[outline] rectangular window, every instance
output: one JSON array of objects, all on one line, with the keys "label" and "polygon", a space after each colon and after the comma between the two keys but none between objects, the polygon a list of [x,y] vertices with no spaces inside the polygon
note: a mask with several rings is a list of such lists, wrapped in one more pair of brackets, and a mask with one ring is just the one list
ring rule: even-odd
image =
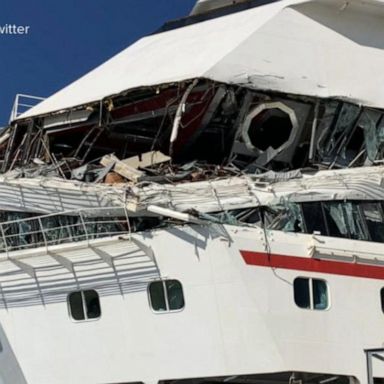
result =
[{"label": "rectangular window", "polygon": [[163,281],[158,281],[156,282],[152,282],[149,286],[149,290],[151,305],[153,310],[156,311],[166,311],[167,309],[166,301],[165,296],[164,284]]},{"label": "rectangular window", "polygon": [[350,238],[347,225],[342,202],[324,202],[323,204],[325,217],[327,225],[328,231],[328,235],[333,237],[337,237]]},{"label": "rectangular window", "polygon": [[150,304],[152,309],[157,312],[167,312],[172,311],[181,310],[185,305],[183,292],[181,283],[177,280],[162,280],[156,281],[150,283],[148,288]]},{"label": "rectangular window", "polygon": [[325,281],[323,280],[315,279],[311,279],[312,281],[313,306],[313,309],[320,310],[324,310],[328,308],[328,298],[327,285]]},{"label": "rectangular window", "polygon": [[364,219],[358,204],[354,202],[345,202],[343,207],[346,219],[347,226],[350,238],[360,240],[368,240],[369,238],[368,231],[367,231]]},{"label": "rectangular window", "polygon": [[321,235],[326,236],[327,234],[326,224],[324,219],[322,206],[320,202],[310,202],[306,203],[302,203],[302,210],[304,218],[305,226],[307,233],[311,234],[318,231]]},{"label": "rectangular window", "polygon": [[296,278],[294,281],[294,298],[296,305],[300,307],[301,308],[305,308],[310,309],[310,296],[309,279],[305,278]]},{"label": "rectangular window", "polygon": [[381,204],[372,202],[360,202],[360,208],[364,217],[371,240],[377,242],[384,242],[384,226],[383,213]]},{"label": "rectangular window", "polygon": [[73,319],[77,321],[81,321],[95,319],[100,318],[101,314],[100,304],[99,297],[98,293],[94,290],[85,290],[81,291],[73,292],[68,295],[68,304],[70,315]]},{"label": "rectangular window", "polygon": [[293,284],[294,292],[294,298],[295,302],[298,307],[306,309],[319,310],[326,310],[329,306],[328,291],[327,284],[324,280],[318,279],[306,278],[300,277],[295,279]]},{"label": "rectangular window", "polygon": [[383,287],[380,291],[380,292],[381,308],[384,313],[384,289]]}]

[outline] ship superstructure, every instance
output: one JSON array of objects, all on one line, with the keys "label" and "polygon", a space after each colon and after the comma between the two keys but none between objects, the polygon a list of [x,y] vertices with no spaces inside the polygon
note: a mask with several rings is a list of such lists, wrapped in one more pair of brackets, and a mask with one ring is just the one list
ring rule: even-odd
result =
[{"label": "ship superstructure", "polygon": [[383,383],[384,271],[384,139],[383,46],[384,30],[382,2],[361,0],[343,1],[230,1],[200,0],[187,18],[166,23],[158,32],[144,38],[77,81],[22,113],[18,96],[9,125],[0,136],[1,167],[0,188],[0,381],[6,383],[193,383],[270,384]]}]

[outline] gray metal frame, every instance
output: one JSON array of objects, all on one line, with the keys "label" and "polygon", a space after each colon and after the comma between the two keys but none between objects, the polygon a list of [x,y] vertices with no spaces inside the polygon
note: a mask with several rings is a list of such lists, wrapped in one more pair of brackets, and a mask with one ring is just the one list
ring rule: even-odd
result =
[{"label": "gray metal frame", "polygon": [[367,384],[374,384],[373,369],[372,362],[374,357],[375,358],[384,362],[384,348],[373,348],[371,349],[365,349],[364,351],[366,355],[367,373]]}]

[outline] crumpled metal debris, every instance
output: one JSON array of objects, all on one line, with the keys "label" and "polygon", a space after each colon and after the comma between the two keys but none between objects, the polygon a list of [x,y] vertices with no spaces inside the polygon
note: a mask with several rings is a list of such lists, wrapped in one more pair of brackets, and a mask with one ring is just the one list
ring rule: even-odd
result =
[{"label": "crumpled metal debris", "polygon": [[[140,89],[113,97],[99,106],[89,106],[74,120],[44,117],[42,126],[37,120],[19,121],[17,125],[10,126],[1,137],[0,150],[2,169],[8,180],[21,180],[29,178],[62,179],[54,191],[59,198],[66,184],[90,204],[128,209],[132,217],[132,230],[142,230],[179,221],[210,222],[240,225],[257,225],[290,232],[304,232],[309,230],[302,212],[315,200],[323,202],[322,210],[328,215],[325,220],[331,220],[337,234],[362,239],[378,236],[378,224],[369,224],[377,230],[365,233],[357,219],[356,208],[353,204],[331,205],[325,202],[344,199],[367,200],[366,192],[368,187],[371,200],[383,198],[383,191],[374,184],[382,179],[381,171],[370,171],[362,178],[353,172],[347,175],[328,173],[324,178],[319,169],[334,169],[381,164],[384,154],[384,112],[336,99],[329,100],[303,96],[252,91],[238,85],[217,83],[202,78],[184,82]],[[32,202],[26,201],[18,204],[15,199],[8,209],[17,206],[33,211]],[[19,227],[20,241],[28,241],[24,234],[30,230]],[[95,187],[89,195],[97,199],[90,201],[85,190]],[[59,209],[59,204],[53,201],[48,210]],[[39,202],[35,207],[36,213],[44,209]]]},{"label": "crumpled metal debris", "polygon": [[[214,179],[228,173],[228,167],[234,166],[245,173],[288,172],[306,167],[319,168],[334,168],[358,166],[373,164],[382,160],[384,148],[383,111],[337,100],[317,99],[312,97],[251,91],[238,85],[221,84],[208,80],[195,79],[177,84],[164,85],[155,89],[149,87],[136,90],[129,94],[113,97],[107,101],[105,107],[90,106],[80,120],[55,119],[55,124],[39,126],[36,121],[19,121],[17,125],[9,127],[3,135],[0,154],[3,158],[2,171],[20,170],[19,176],[51,175],[90,182],[102,182],[112,170],[129,183],[135,183],[144,181],[167,182]],[[172,130],[177,125],[177,135],[172,135]],[[194,170],[190,173],[189,164],[195,164]]]}]

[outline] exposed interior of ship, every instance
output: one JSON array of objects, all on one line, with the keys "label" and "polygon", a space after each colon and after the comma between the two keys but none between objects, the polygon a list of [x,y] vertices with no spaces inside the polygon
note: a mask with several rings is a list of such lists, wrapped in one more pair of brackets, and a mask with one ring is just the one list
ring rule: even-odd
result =
[{"label": "exposed interior of ship", "polygon": [[[382,88],[384,20],[383,3],[369,0],[327,1],[199,0],[189,16],[169,23],[47,99],[22,94],[16,97],[9,124],[0,133],[0,367],[2,383],[34,383],[290,384],[384,384],[384,130],[384,94]],[[44,333],[43,342],[48,351],[40,357],[33,354],[33,343]],[[76,365],[87,367],[80,376],[70,372],[70,354]],[[28,322],[34,336],[18,336]],[[47,365],[51,349],[58,356]]]}]

